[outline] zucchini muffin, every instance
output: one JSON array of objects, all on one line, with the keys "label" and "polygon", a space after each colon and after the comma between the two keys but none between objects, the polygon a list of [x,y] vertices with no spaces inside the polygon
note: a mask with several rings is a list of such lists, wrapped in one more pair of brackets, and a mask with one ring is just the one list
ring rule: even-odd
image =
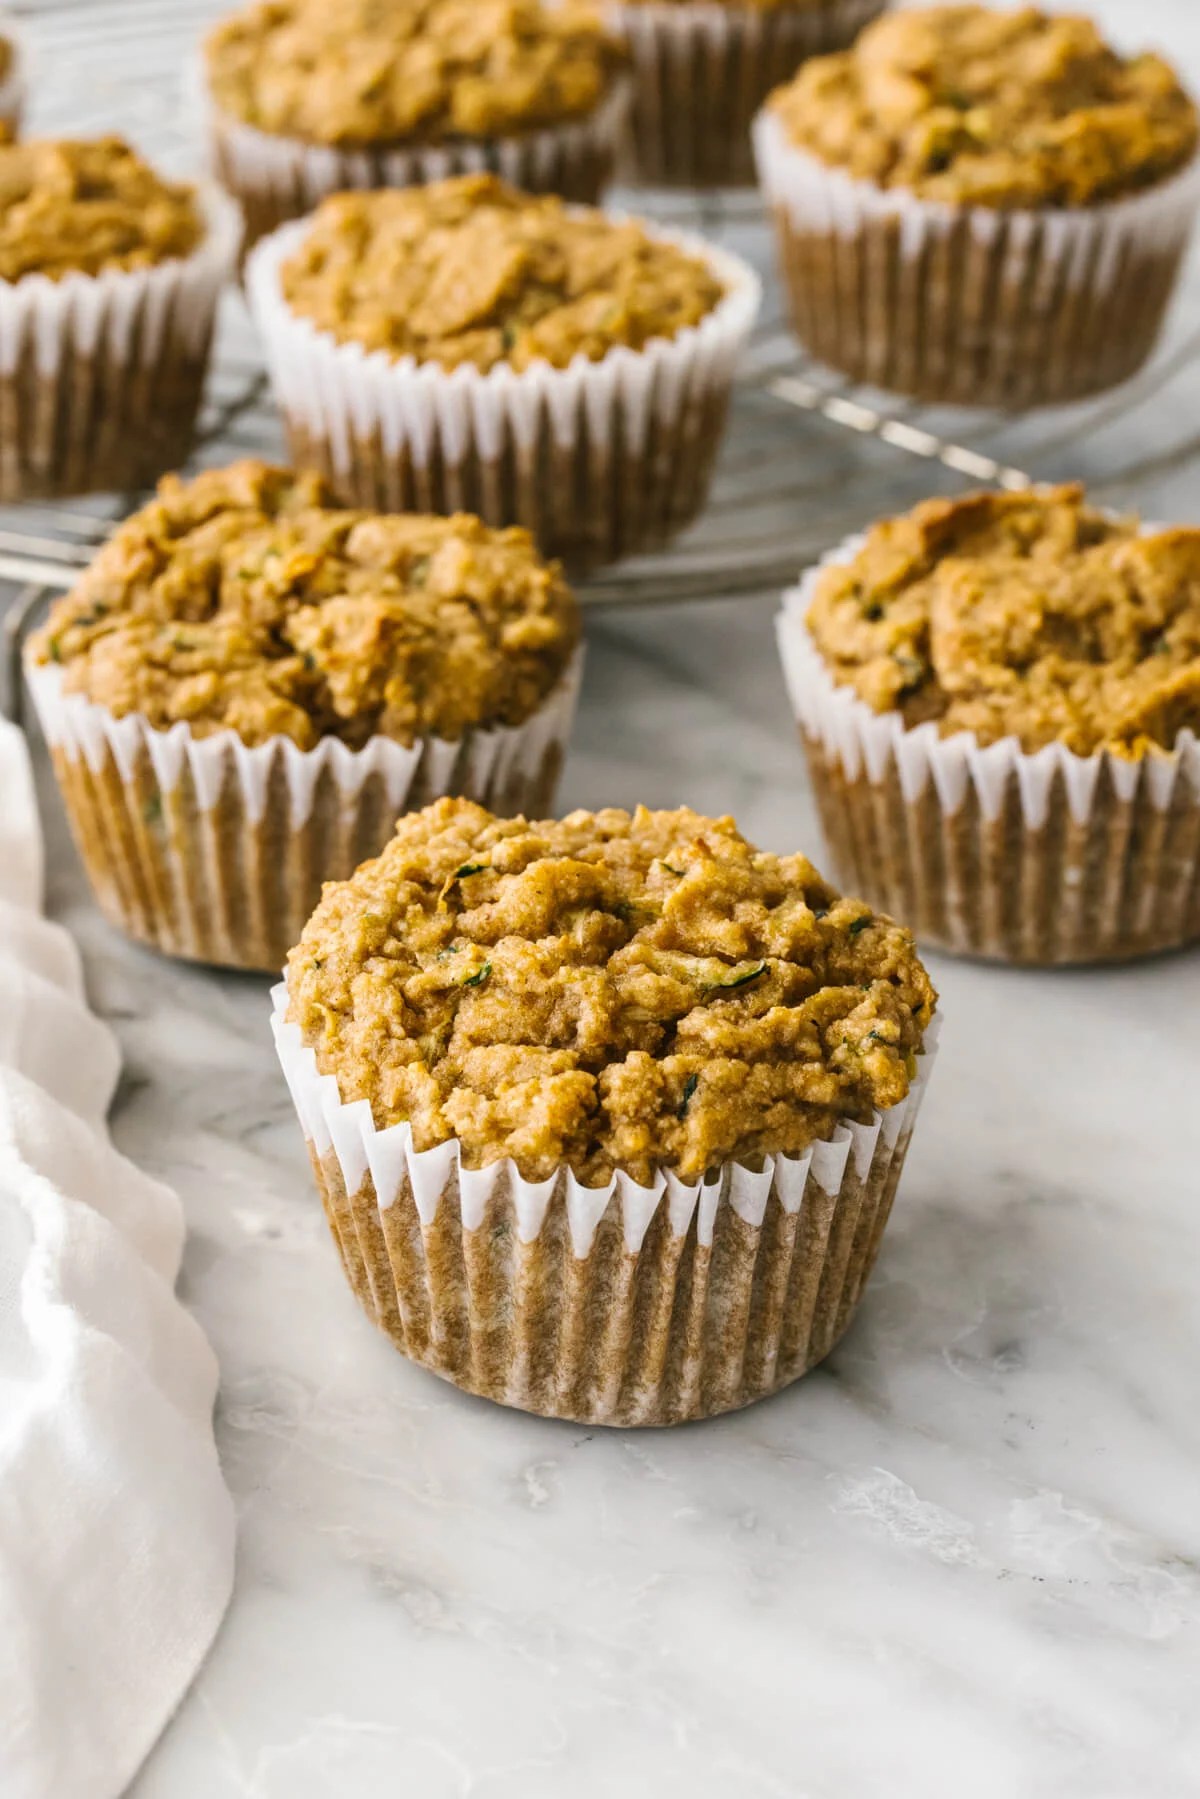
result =
[{"label": "zucchini muffin", "polygon": [[329,194],[347,188],[407,186],[470,170],[494,168],[531,189],[594,202],[608,182],[629,99],[622,50],[593,11],[570,0],[371,0],[266,0],[220,23],[207,40],[204,71],[215,170],[244,207],[251,242],[285,220],[303,215]]},{"label": "zucchini muffin", "polygon": [[1192,228],[1200,187],[1197,109],[1170,67],[1156,55],[1122,56],[1081,16],[955,4],[891,13],[869,28],[850,51],[810,62],[772,98],[755,127],[760,173],[775,214],[796,331],[813,353],[858,380],[936,401],[1013,405],[1061,403],[1110,387],[1135,373],[1155,346]]},{"label": "zucchini muffin", "polygon": [[[87,141],[43,140],[0,146],[0,499],[5,501],[144,485],[191,450],[219,293],[236,259],[240,227],[233,206],[220,194],[163,179],[118,137]],[[154,318],[157,329],[134,329],[142,318]]]},{"label": "zucchini muffin", "polygon": [[633,181],[667,187],[750,186],[756,181],[750,134],[754,116],[773,89],[791,78],[805,58],[842,49],[883,10],[886,0],[618,0],[607,7],[606,16],[627,45],[634,76],[632,155],[627,173]]},{"label": "zucchini muffin", "polygon": [[919,936],[964,953],[1033,964],[1118,960],[1200,940],[1200,529],[1146,530],[1091,507],[1081,486],[929,502],[839,551],[786,600],[779,636],[837,875],[910,920]]},{"label": "zucchini muffin", "polygon": [[472,517],[385,516],[341,507],[319,476],[245,462],[186,481],[168,477],[154,500],[122,525],[27,648],[27,669],[77,842],[104,914],[135,937],[180,956],[277,973],[327,879],[341,879],[388,840],[399,811],[442,793],[468,794],[504,811],[551,802],[574,704],[580,631],[577,607],[557,568],[543,563],[522,531],[493,532]]},{"label": "zucchini muffin", "polygon": [[296,463],[319,467],[355,502],[393,508],[470,509],[496,525],[519,523],[532,530],[543,550],[581,568],[663,544],[701,510],[725,419],[735,358],[757,311],[758,283],[747,266],[698,240],[653,233],[641,223],[523,193],[482,174],[401,191],[343,194],[325,201],[312,219],[284,227],[256,249],[247,269],[248,290]]},{"label": "zucchini muffin", "polygon": [[598,1423],[663,1425],[731,1409],[785,1386],[827,1354],[848,1324],[880,1246],[933,1046],[936,997],[908,932],[834,891],[803,857],[758,852],[729,821],[680,812],[575,812],[560,822],[500,821],[475,804],[444,800],[404,819],[382,855],[324,894],[277,992],[276,1036],[336,1242],[362,1305],[407,1355],[468,1390],[528,1410]]}]

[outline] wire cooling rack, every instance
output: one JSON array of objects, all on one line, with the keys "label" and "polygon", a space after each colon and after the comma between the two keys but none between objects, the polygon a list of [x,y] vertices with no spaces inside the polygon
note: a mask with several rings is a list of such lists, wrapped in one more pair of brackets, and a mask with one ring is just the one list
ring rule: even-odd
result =
[{"label": "wire cooling rack", "polygon": [[[703,519],[667,552],[621,564],[582,587],[588,607],[642,606],[758,594],[788,584],[804,563],[881,511],[897,458],[916,458],[931,466],[931,483],[1026,485],[1029,481],[1085,478],[1099,495],[1117,504],[1152,478],[1170,478],[1200,460],[1200,283],[1190,277],[1167,339],[1147,371],[1115,393],[1073,408],[1022,415],[920,407],[845,384],[803,356],[785,326],[777,282],[770,278],[771,233],[754,194],[707,195],[695,201],[646,192],[624,203],[665,222],[690,225],[752,260],[767,277],[765,310],[744,365],[709,508]],[[11,7],[31,43],[34,91],[32,128],[80,135],[119,129],[175,173],[195,172],[202,160],[198,133],[179,97],[199,36],[228,0],[41,0]],[[18,649],[27,623],[48,595],[69,587],[112,527],[142,496],[125,494],[63,504],[0,509],[0,583],[6,584],[4,683],[0,704],[13,713],[19,704]],[[280,458],[284,447],[254,335],[239,294],[226,295],[194,465],[205,466],[249,454]]]}]

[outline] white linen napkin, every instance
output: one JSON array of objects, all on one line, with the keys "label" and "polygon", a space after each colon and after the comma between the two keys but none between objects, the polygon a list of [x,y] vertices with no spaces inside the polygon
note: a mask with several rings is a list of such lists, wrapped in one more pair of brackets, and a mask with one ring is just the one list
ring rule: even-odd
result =
[{"label": "white linen napkin", "polygon": [[211,1421],[218,1373],[210,1345],[173,1294],[185,1235],[179,1200],[116,1153],[104,1122],[120,1065],[115,1041],[86,1007],[78,957],[70,937],[41,916],[42,845],[26,746],[16,728],[0,720],[0,1791],[6,1799],[115,1799],[135,1774],[202,1662],[229,1600],[234,1560],[234,1516],[217,1458]]}]

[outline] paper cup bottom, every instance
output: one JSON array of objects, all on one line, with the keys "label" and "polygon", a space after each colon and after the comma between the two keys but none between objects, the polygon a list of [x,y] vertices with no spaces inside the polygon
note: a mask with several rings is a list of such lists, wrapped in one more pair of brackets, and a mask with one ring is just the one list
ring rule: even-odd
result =
[{"label": "paper cup bottom", "polygon": [[799,1210],[786,1210],[773,1188],[760,1225],[747,1222],[722,1193],[709,1242],[702,1241],[696,1218],[678,1235],[662,1200],[637,1251],[628,1249],[617,1205],[609,1204],[585,1257],[575,1255],[561,1177],[536,1239],[522,1242],[509,1185],[497,1182],[478,1228],[464,1230],[456,1190],[447,1190],[432,1222],[422,1224],[410,1185],[385,1209],[377,1205],[371,1176],[349,1194],[338,1157],[311,1152],[316,1181],[347,1276],[364,1311],[408,1358],[469,1392],[528,1412],[590,1424],[660,1426],[701,1419],[746,1406],[794,1382],[828,1355],[850,1324],[877,1256],[907,1151],[911,1126],[895,1141],[882,1132],[868,1170],[860,1176],[851,1156],[839,1189],[831,1193],[810,1173]]},{"label": "paper cup bottom", "polygon": [[265,133],[219,112],[201,91],[201,111],[206,115],[211,165],[224,186],[239,201],[245,220],[246,249],[284,223],[310,214],[326,196],[344,190],[416,186],[471,173],[491,172],[527,192],[556,194],[574,202],[595,204],[611,181],[628,108],[628,85],[622,80],[590,116],[504,138],[448,140],[438,144],[365,146],[357,149],[311,145],[297,139]]},{"label": "paper cup bottom", "polygon": [[0,501],[11,502],[98,491],[139,490],[186,460],[192,448],[220,292],[236,259],[242,223],[236,209],[220,191],[202,183],[196,193],[205,228],[191,254],[130,271],[109,269],[95,276],[72,270],[55,282],[38,273],[0,284]]},{"label": "paper cup bottom", "polygon": [[1139,195],[1090,207],[1016,211],[929,201],[900,189],[885,190],[829,165],[792,143],[770,105],[754,121],[754,142],[763,188],[775,218],[781,268],[794,330],[812,355],[861,383],[934,402],[1016,407],[1067,403],[1113,387],[1137,372],[1157,344],[1200,201],[1200,159]]},{"label": "paper cup bottom", "polygon": [[577,440],[560,443],[546,411],[531,443],[506,430],[498,455],[485,455],[476,442],[386,445],[379,428],[366,435],[349,426],[340,447],[298,417],[285,415],[290,459],[296,466],[319,469],[349,504],[386,511],[471,512],[495,528],[520,524],[532,533],[543,556],[560,558],[574,576],[630,555],[661,549],[697,518],[705,506],[728,411],[730,390],[727,382],[697,394],[670,416],[652,412],[643,440],[634,446],[623,442],[618,415],[599,428],[581,407]]},{"label": "paper cup bottom", "polygon": [[181,724],[161,733],[137,716],[119,719],[78,695],[63,695],[58,671],[35,667],[28,674],[74,836],[99,907],[110,922],[134,939],[174,957],[277,974],[315,907],[325,882],[347,878],[389,842],[398,816],[448,794],[475,799],[500,815],[546,816],[551,811],[577,699],[580,665],[578,656],[542,707],[522,725],[468,733],[459,743],[426,738],[410,748],[377,737],[356,754],[331,741],[305,753],[286,738],[249,750],[230,732],[196,738]]},{"label": "paper cup bottom", "polygon": [[848,777],[841,757],[815,737],[804,739],[835,881],[908,925],[921,942],[973,957],[1031,966],[1116,962],[1176,949],[1200,940],[1200,795],[1182,778],[1164,810],[1152,803],[1147,770],[1130,798],[1118,795],[1107,771],[1101,773],[1089,815],[1081,820],[1072,813],[1064,780],[1054,782],[1043,821],[1031,823],[1014,766],[996,813],[984,812],[977,789],[969,786],[959,807],[947,814],[932,781],[916,799],[906,798],[896,762],[874,781],[862,770]]},{"label": "paper cup bottom", "polygon": [[872,221],[851,237],[834,230],[800,228],[784,207],[775,209],[781,267],[794,331],[813,356],[859,382],[933,403],[1014,407],[1068,403],[1110,389],[1136,374],[1155,349],[1177,281],[1185,245],[1140,249],[1104,283],[1067,280],[1051,253],[1034,249],[1006,276],[997,246],[977,242],[966,217],[915,255],[905,248],[900,221]]},{"label": "paper cup bottom", "polygon": [[39,372],[32,344],[13,371],[0,374],[0,501],[15,502],[97,492],[136,491],[152,485],[164,471],[182,465],[191,454],[207,370],[209,341],[186,346],[167,337],[151,363],[121,360],[105,347],[86,352],[70,343],[53,374]]},{"label": "paper cup bottom", "polygon": [[[127,781],[111,760],[99,773],[58,749],[52,757],[73,832],[98,905],[108,921],[129,936],[168,955],[219,966],[277,973],[315,908],[324,882],[348,878],[360,863],[380,853],[394,832],[397,815],[380,778],[369,780],[347,806],[331,775],[318,786],[311,814],[301,826],[292,824],[286,784],[274,782],[265,816],[254,818],[235,782],[227,783],[216,806],[204,811],[187,781],[165,793],[146,760]],[[477,797],[493,811],[544,816],[552,809],[562,758],[559,746],[551,747],[532,777],[523,775]],[[414,810],[438,797],[440,789],[417,782],[406,803]]]},{"label": "paper cup bottom", "polygon": [[772,8],[723,0],[669,0],[664,4],[611,5],[608,16],[628,47],[634,78],[632,129],[621,175],[631,182],[664,187],[753,186],[756,178],[750,131],[757,110],[775,88],[793,77],[803,60],[847,47],[861,29],[883,10],[884,0],[824,0],[823,4],[784,5]]}]

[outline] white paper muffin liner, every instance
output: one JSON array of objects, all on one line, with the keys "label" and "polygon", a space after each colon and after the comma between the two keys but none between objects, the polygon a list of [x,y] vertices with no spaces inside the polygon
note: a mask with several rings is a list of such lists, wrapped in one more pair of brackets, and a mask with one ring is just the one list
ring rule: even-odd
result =
[{"label": "white paper muffin liner", "polygon": [[908,729],[899,713],[875,713],[849,686],[836,683],[804,624],[823,569],[851,561],[866,541],[860,535],[837,547],[784,598],[777,635],[787,686],[798,719],[837,882],[911,927],[920,939],[960,953],[1034,966],[1116,960],[1183,946],[1200,938],[1200,740],[1185,729],[1171,752],[1153,750],[1135,760],[1105,752],[1084,758],[1057,744],[1027,753],[1015,737],[984,746],[971,732],[943,738],[934,722]]},{"label": "white paper muffin liner", "polygon": [[1141,368],[1157,342],[1200,202],[1200,157],[1174,177],[1131,197],[1087,208],[1018,211],[930,202],[899,189],[883,189],[824,163],[791,142],[778,116],[765,109],[754,123],[754,144],[762,187],[774,212],[783,274],[795,331],[812,354],[858,381],[932,401],[1013,406],[1064,403],[1118,384]]},{"label": "white paper muffin liner", "polygon": [[476,1170],[463,1167],[458,1140],[418,1152],[408,1123],[377,1130],[367,1101],[343,1104],[335,1077],[321,1074],[298,1026],[287,1020],[287,984],[275,988],[272,1024],[280,1060],[308,1143],[316,1180],[348,1278],[364,1310],[408,1357],[466,1390],[519,1409],[593,1424],[663,1426],[751,1404],[795,1380],[827,1355],[850,1323],[877,1255],[936,1050],[939,1020],[932,1021],[907,1100],[864,1125],[847,1122],[799,1158],[766,1157],[761,1170],[731,1162],[693,1186],[662,1172],[648,1188],[619,1173],[604,1188],[588,1189],[565,1166],[541,1183],[524,1180],[510,1160]]},{"label": "white paper muffin liner", "polygon": [[328,195],[350,189],[402,188],[473,173],[492,173],[531,193],[556,193],[572,201],[594,203],[609,184],[627,124],[631,95],[630,81],[619,76],[592,114],[550,127],[488,139],[458,139],[430,145],[395,145],[355,149],[318,145],[264,131],[231,117],[215,106],[200,70],[193,72],[193,97],[208,144],[210,172],[237,198],[245,214],[247,247],[284,222],[307,215]]},{"label": "white paper muffin liner", "polygon": [[760,307],[761,285],[749,265],[697,237],[655,228],[654,234],[704,259],[727,289],[713,313],[671,339],[654,339],[639,352],[620,345],[595,362],[578,355],[566,369],[540,362],[519,373],[504,364],[484,374],[468,364],[452,370],[341,342],[290,310],[281,292],[280,269],[311,227],[297,220],[259,243],[245,267],[248,298],[263,341],[272,387],[286,420],[292,459],[299,466],[316,466],[352,503],[386,510],[471,511],[493,526],[519,524],[531,530],[544,554],[560,556],[576,571],[664,544],[702,510],[726,416],[736,363]]},{"label": "white paper muffin liner", "polygon": [[167,953],[204,962],[277,973],[320,897],[323,882],[347,878],[359,864],[384,849],[399,815],[446,795],[475,799],[500,815],[544,815],[550,809],[574,717],[582,665],[579,651],[550,697],[523,725],[468,732],[460,741],[424,738],[409,747],[379,735],[358,751],[330,738],[308,752],[284,736],[250,748],[232,730],[197,737],[184,722],[160,731],[139,714],[118,718],[80,694],[65,694],[60,667],[27,663],[26,673],[76,839],[101,911],[124,932]]},{"label": "white paper muffin liner", "polygon": [[803,60],[849,47],[861,29],[884,11],[885,0],[826,0],[826,4],[765,7],[714,0],[693,0],[688,4],[610,4],[606,19],[627,45],[633,69],[634,91],[630,153],[620,173],[631,181],[664,186],[754,185],[755,173],[750,134],[753,117],[772,90],[793,77]]},{"label": "white paper muffin liner", "polygon": [[73,272],[56,281],[38,273],[0,284],[0,501],[98,490],[137,489],[187,458],[192,443],[219,295],[236,262],[241,226],[237,207],[216,187],[202,185],[197,191],[207,230],[193,253],[141,270],[107,270],[96,276]]}]

